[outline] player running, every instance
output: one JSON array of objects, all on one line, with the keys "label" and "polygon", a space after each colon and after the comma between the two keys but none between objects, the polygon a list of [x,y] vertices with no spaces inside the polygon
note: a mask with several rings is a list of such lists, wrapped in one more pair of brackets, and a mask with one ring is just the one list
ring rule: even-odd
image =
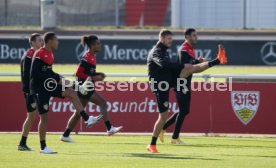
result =
[{"label": "player running", "polygon": [[31,48],[26,51],[21,59],[21,63],[20,61],[21,67],[21,76],[22,90],[24,95],[26,107],[27,109],[27,117],[24,122],[22,128],[22,136],[18,146],[18,150],[21,151],[31,151],[32,149],[27,146],[27,137],[29,133],[33,123],[34,123],[36,115],[36,104],[33,96],[30,95],[30,90],[29,86],[30,82],[30,71],[32,60],[32,58],[36,50],[43,46],[43,40],[39,33],[35,33],[30,35],[29,39],[29,43],[31,47]]},{"label": "player running", "polygon": [[[98,116],[96,117],[92,116],[88,116],[85,112],[83,107],[77,95],[77,92],[72,88],[67,88],[63,89],[62,82],[71,82],[64,79],[58,74],[53,71],[52,67],[54,60],[53,50],[58,48],[58,40],[56,34],[52,32],[48,32],[44,34],[44,41],[45,43],[43,47],[41,48],[34,54],[31,67],[30,76],[30,91],[31,95],[34,95],[37,106],[37,109],[40,115],[40,120],[38,128],[39,132],[41,149],[40,152],[46,154],[52,154],[57,153],[47,147],[46,142],[46,129],[48,120],[48,116],[47,114],[49,110],[49,101],[51,97],[65,98],[65,97],[69,98],[72,102],[75,108],[77,113],[84,119],[85,123],[88,127],[100,120],[102,116]],[[87,93],[84,90],[83,94]],[[82,88],[78,90],[83,90],[83,88]]]},{"label": "player running", "polygon": [[[87,36],[83,36],[81,40],[82,45],[88,47],[88,50],[85,52],[77,69],[76,74],[77,79],[81,85],[85,80],[89,80],[92,79],[93,83],[97,81],[103,81],[105,77],[105,74],[101,72],[96,72],[96,55],[101,49],[101,45],[100,41],[96,35],[91,35]],[[122,126],[116,127],[112,126],[109,117],[107,110],[107,104],[105,99],[98,93],[93,89],[90,88],[90,90],[87,95],[83,95],[79,94],[78,95],[84,107],[86,106],[88,102],[92,102],[100,107],[100,111],[103,116],[103,118],[107,131],[107,135],[110,136],[118,132],[123,128]],[[78,122],[80,118],[80,116],[78,113],[74,113],[69,120],[66,129],[63,134],[62,136],[61,134],[60,140],[66,142],[75,142],[74,140],[70,138],[70,134]]]},{"label": "player running", "polygon": [[[184,69],[182,73],[187,80],[186,86],[188,90],[185,93],[181,90],[185,88],[181,88],[179,91],[175,86],[174,89],[175,93],[179,107],[179,112],[173,114],[166,122],[159,136],[160,141],[164,143],[164,138],[165,130],[173,124],[175,123],[175,126],[171,141],[172,144],[184,144],[184,142],[180,140],[179,136],[181,128],[181,127],[186,116],[189,114],[190,110],[191,94],[190,90],[191,88],[192,72],[189,72]],[[180,64],[198,64],[203,62],[207,62],[206,61],[201,55],[197,60],[195,54],[194,47],[197,43],[197,34],[195,29],[191,28],[190,28],[185,31],[185,40],[183,44],[181,46],[179,52],[179,56],[177,62]],[[219,52],[218,56],[221,57],[220,59],[223,64],[227,62],[225,55],[221,53],[223,53],[224,52],[222,48],[219,48]],[[209,65],[209,67],[220,63],[219,58]],[[175,77],[178,78],[179,76]]]},{"label": "player running", "polygon": [[[175,63],[171,62],[167,49],[171,47],[173,39],[172,38],[172,31],[162,29],[159,34],[159,40],[155,46],[150,50],[147,61],[148,71],[149,78],[151,82],[151,88],[156,97],[157,104],[159,111],[159,117],[154,126],[152,138],[150,143],[147,147],[147,150],[152,153],[158,153],[156,146],[156,142],[159,135],[165,124],[168,112],[169,104],[169,94],[170,88],[175,86],[175,76],[180,76],[180,78],[186,78],[193,73],[201,72],[213,66],[220,64],[227,64],[227,59],[224,50],[220,48],[216,59],[208,62],[205,62],[194,65],[190,63],[183,62],[177,62]],[[168,87],[164,87],[164,85],[168,85]]]}]

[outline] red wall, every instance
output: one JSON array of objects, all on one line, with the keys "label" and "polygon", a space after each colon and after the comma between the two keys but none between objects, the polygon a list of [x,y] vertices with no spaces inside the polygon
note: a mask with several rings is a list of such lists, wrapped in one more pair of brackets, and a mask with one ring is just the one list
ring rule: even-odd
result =
[{"label": "red wall", "polygon": [[[182,132],[196,132],[233,133],[251,133],[276,134],[276,112],[275,108],[276,92],[276,83],[233,83],[233,91],[242,91],[246,93],[249,91],[258,91],[259,95],[258,102],[259,106],[255,116],[247,125],[242,123],[236,115],[232,107],[231,98],[231,91],[221,92],[217,90],[213,92],[205,91],[194,91],[192,94],[191,111],[183,125]],[[129,91],[125,92],[119,91],[104,91],[98,92],[113,106],[109,114],[113,125],[124,125],[124,132],[151,132],[155,121],[158,115],[156,111],[155,99],[149,88],[146,92],[137,91],[137,82],[134,85],[134,91]],[[20,84],[19,82],[0,82],[0,109],[1,113],[0,124],[0,131],[20,131],[26,115],[26,110]],[[69,99],[52,99],[50,106],[48,131],[63,131],[69,118],[73,111],[72,104],[68,105]],[[91,128],[87,128],[83,125],[83,131],[96,132],[101,132],[105,131],[105,127],[102,121]],[[90,104],[86,110],[91,114],[95,115],[100,113],[96,112],[95,105]],[[171,95],[172,111],[177,111],[175,98],[172,90]],[[140,104],[140,109],[134,110],[134,103]],[[122,104],[122,111],[117,111],[116,106]],[[37,130],[37,122],[33,128],[33,132]],[[123,113],[124,107],[128,107],[127,111]],[[130,103],[132,103],[132,108],[129,109]],[[80,130],[79,126],[76,130]]]}]

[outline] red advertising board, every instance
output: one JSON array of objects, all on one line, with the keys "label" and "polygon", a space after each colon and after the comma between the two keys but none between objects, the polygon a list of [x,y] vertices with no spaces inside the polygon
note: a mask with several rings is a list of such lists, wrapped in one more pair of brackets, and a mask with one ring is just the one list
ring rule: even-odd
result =
[{"label": "red advertising board", "polygon": [[[249,133],[272,134],[276,134],[276,111],[274,107],[274,103],[276,99],[276,83],[232,83],[232,91],[219,91],[215,89],[214,91],[192,91],[191,112],[186,118],[182,128],[182,132],[215,133]],[[97,91],[108,101],[108,109],[111,121],[115,125],[124,125],[124,132],[151,132],[155,121],[158,116],[158,110],[155,102],[155,98],[149,87],[144,91],[138,91],[137,86],[144,83],[133,83],[133,91],[120,91],[116,89],[113,91]],[[21,89],[21,84],[18,82],[0,82],[0,108],[1,112],[0,125],[0,131],[20,131],[26,116],[26,110],[25,103]],[[63,131],[70,116],[74,110],[73,106],[68,99],[60,99],[54,98],[50,100],[49,121],[48,130],[55,132]],[[82,126],[78,125],[75,131],[94,132],[102,132],[106,131],[102,121],[91,128],[86,128],[83,123]],[[170,111],[169,115],[178,111],[178,106],[176,102],[174,93],[171,90],[170,99]],[[86,108],[87,112],[92,115],[99,115],[99,108],[91,103]],[[37,125],[39,118],[38,117],[35,125],[31,131],[37,131]],[[194,83],[197,85],[202,85],[202,83]],[[170,127],[169,131],[173,130]]]}]

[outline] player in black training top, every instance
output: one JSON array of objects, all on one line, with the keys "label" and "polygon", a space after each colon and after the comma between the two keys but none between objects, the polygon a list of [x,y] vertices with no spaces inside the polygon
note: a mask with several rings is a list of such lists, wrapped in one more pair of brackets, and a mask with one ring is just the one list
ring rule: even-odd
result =
[{"label": "player in black training top", "polygon": [[[184,93],[183,90],[185,88],[177,89],[177,86],[175,86],[174,89],[177,100],[179,107],[179,112],[173,114],[166,122],[159,136],[161,142],[164,142],[164,134],[166,129],[170,126],[175,123],[175,126],[171,141],[172,144],[184,144],[184,142],[180,140],[179,136],[181,128],[186,115],[187,116],[188,115],[190,111],[191,95],[191,86],[192,74],[190,74],[186,79],[186,86],[188,90],[187,89]],[[197,42],[197,34],[195,29],[191,28],[190,28],[185,31],[185,39],[184,43],[180,46],[177,62],[180,64],[194,64],[192,65],[198,64],[203,62],[207,62],[201,55],[197,60],[194,48]],[[209,64],[210,67],[219,63],[221,64],[225,64],[226,58],[224,54],[220,55],[220,61],[218,58]],[[219,48],[220,51],[223,48]],[[180,73],[178,71],[177,75]]]},{"label": "player in black training top", "polygon": [[30,90],[29,86],[30,82],[30,70],[31,66],[32,58],[36,50],[43,46],[43,40],[39,33],[35,33],[30,35],[29,39],[29,43],[31,47],[26,51],[21,59],[21,63],[20,61],[21,67],[21,78],[22,88],[25,100],[25,102],[27,110],[27,117],[24,122],[22,128],[22,136],[18,146],[18,150],[23,151],[31,151],[32,149],[27,146],[27,137],[29,133],[36,116],[36,104],[33,96],[30,95]]},{"label": "player in black training top", "polygon": [[[159,34],[159,40],[149,53],[147,61],[149,79],[151,83],[151,88],[156,97],[156,100],[159,111],[159,117],[154,126],[153,135],[150,143],[147,147],[147,151],[154,153],[158,153],[156,145],[157,138],[162,130],[166,121],[167,116],[169,107],[169,94],[170,88],[176,87],[177,83],[175,82],[177,78],[185,79],[189,77],[193,73],[201,72],[215,65],[220,64],[224,64],[228,61],[225,56],[224,50],[220,49],[219,53],[217,58],[209,62],[204,62],[197,64],[192,64],[192,62],[186,62],[181,60],[177,62],[171,62],[169,54],[167,50],[172,46],[172,32],[162,29]],[[184,103],[178,103],[180,107]]]}]

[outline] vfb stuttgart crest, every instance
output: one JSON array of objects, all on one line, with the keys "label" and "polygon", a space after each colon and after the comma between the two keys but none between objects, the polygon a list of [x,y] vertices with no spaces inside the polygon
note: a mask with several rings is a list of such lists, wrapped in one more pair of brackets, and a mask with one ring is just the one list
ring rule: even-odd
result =
[{"label": "vfb stuttgart crest", "polygon": [[260,96],[259,92],[257,91],[232,91],[231,93],[231,97],[232,107],[236,115],[243,124],[246,125],[253,119],[257,112],[259,106]]}]

